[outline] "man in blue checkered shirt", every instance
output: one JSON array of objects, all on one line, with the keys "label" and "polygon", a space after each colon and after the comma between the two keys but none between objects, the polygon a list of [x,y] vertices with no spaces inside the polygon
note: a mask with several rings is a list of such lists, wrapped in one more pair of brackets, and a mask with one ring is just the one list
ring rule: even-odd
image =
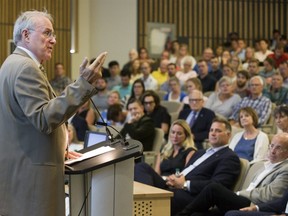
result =
[{"label": "man in blue checkered shirt", "polygon": [[259,76],[255,76],[251,78],[249,82],[250,96],[246,97],[245,97],[234,107],[234,111],[230,117],[229,118],[231,124],[235,126],[239,126],[237,122],[238,122],[238,115],[240,108],[245,107],[252,107],[257,112],[259,120],[259,126],[260,126],[266,123],[269,118],[271,114],[272,108],[272,104],[269,98],[263,96],[262,91],[264,86],[264,82],[262,78]]}]

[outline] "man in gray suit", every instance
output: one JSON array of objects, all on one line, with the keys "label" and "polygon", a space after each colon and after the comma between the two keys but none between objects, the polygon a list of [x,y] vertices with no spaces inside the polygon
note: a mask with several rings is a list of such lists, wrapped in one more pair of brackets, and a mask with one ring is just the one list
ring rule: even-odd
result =
[{"label": "man in gray suit", "polygon": [[56,96],[47,79],[42,63],[50,59],[52,55],[53,48],[56,43],[56,38],[53,28],[51,15],[46,12],[28,11],[21,14],[15,23],[13,36],[17,49],[5,61],[0,70],[0,174],[0,215],[22,216],[56,216],[65,214],[64,191],[64,156],[67,143],[67,135],[65,123],[76,111],[86,101],[97,92],[95,85],[96,81],[101,75],[101,69],[107,53],[100,54],[96,60],[86,68],[87,62],[86,58],[80,68],[80,77],[66,88],[61,96]]},{"label": "man in gray suit", "polygon": [[248,188],[244,189],[235,193],[219,184],[215,183],[210,184],[204,188],[201,192],[181,213],[177,214],[179,216],[184,216],[197,215],[201,215],[200,212],[204,212],[204,215],[209,215],[208,212],[209,208],[216,205],[222,213],[231,210],[237,210],[244,207],[249,206],[251,202],[257,205],[267,202],[274,199],[282,197],[283,194],[288,186],[288,133],[282,133],[274,136],[268,150],[268,159],[260,169],[256,172],[254,177]]}]

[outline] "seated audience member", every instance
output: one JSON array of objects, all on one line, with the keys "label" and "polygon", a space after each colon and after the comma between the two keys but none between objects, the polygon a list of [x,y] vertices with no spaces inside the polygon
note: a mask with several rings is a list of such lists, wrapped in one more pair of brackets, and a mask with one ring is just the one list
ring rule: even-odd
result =
[{"label": "seated audience member", "polygon": [[144,83],[146,91],[147,90],[158,90],[158,83],[156,79],[151,75],[151,65],[147,62],[143,62],[141,63],[140,64],[140,71],[142,72],[142,76],[141,78]]},{"label": "seated audience member", "polygon": [[268,57],[273,59],[275,62],[275,68],[278,68],[281,62],[286,61],[288,60],[288,54],[286,53],[284,53],[284,48],[283,44],[279,43],[278,45],[277,43],[275,50],[273,54],[268,55]]},{"label": "seated audience member", "polygon": [[125,96],[125,97],[121,100],[125,102],[125,108],[127,105],[129,100],[133,99],[134,98],[139,99],[139,101],[141,97],[145,91],[145,86],[142,80],[143,79],[137,79],[137,81],[136,79],[132,85],[131,93],[130,94]]},{"label": "seated audience member", "polygon": [[192,58],[194,57],[189,56],[185,56],[183,60],[184,64],[183,65],[183,69],[179,71],[177,71],[176,76],[179,80],[182,87],[183,86],[187,79],[195,77],[197,77],[197,73],[193,70],[192,65],[194,60],[196,60]]},{"label": "seated audience member", "polygon": [[[115,90],[113,90],[109,92],[107,100],[108,108],[108,110],[110,106],[116,104],[120,104],[123,110],[124,104],[125,103],[121,101],[119,92]],[[104,121],[107,122],[107,109],[103,110],[100,113]],[[98,120],[102,121],[102,118],[101,120],[99,116]]]},{"label": "seated audience member", "polygon": [[[231,135],[231,127],[228,121],[221,119],[215,119],[213,122],[209,131],[209,141],[212,147],[207,150],[200,150],[196,151],[186,165],[183,171],[177,176],[173,174],[169,176],[164,180],[155,173],[153,174],[154,180],[154,186],[163,189],[169,190],[174,193],[171,204],[171,215],[174,215],[195,199],[196,199],[198,195],[206,186],[216,182],[227,188],[232,188],[240,172],[240,162],[238,157],[227,145]],[[140,176],[141,170],[136,173]]]},{"label": "seated audience member", "polygon": [[230,142],[229,146],[240,158],[244,158],[253,163],[257,161],[264,160],[266,157],[267,152],[269,143],[269,139],[267,135],[263,131],[257,129],[258,121],[257,113],[253,108],[249,107],[244,107],[239,110],[239,120],[238,120],[240,127],[244,129],[244,130],[235,134]]},{"label": "seated audience member", "polygon": [[173,43],[172,44],[170,58],[169,60],[170,62],[175,64],[178,56],[179,54],[180,45],[179,41],[175,40],[171,42]]},{"label": "seated audience member", "polygon": [[209,97],[205,104],[205,107],[209,109],[214,111],[217,114],[227,119],[231,114],[232,114],[234,106],[240,102],[241,98],[238,94],[234,94],[233,91],[233,84],[232,80],[228,77],[224,76],[218,81],[219,85],[219,91],[217,92],[213,92]]},{"label": "seated audience member", "polygon": [[124,96],[125,96],[130,94],[132,86],[130,83],[131,76],[130,72],[126,70],[122,70],[120,73],[121,80],[121,84],[116,86],[114,86],[112,90],[115,90],[119,92],[121,100]]},{"label": "seated audience member", "polygon": [[131,77],[130,78],[130,82],[131,84],[136,80],[142,77],[142,74],[140,70],[140,61],[139,59],[135,59],[132,63],[130,70]]},{"label": "seated audience member", "polygon": [[79,142],[79,141],[77,137],[76,131],[73,125],[72,124],[68,124],[68,128],[67,126],[68,132],[68,151],[78,151],[82,149],[83,149],[83,143]]},{"label": "seated audience member", "polygon": [[139,163],[135,165],[135,171],[134,180],[148,185],[155,186],[159,180],[156,180],[163,178],[164,180],[169,176],[176,173],[176,171],[181,172],[184,168],[187,163],[192,157],[196,150],[190,130],[189,125],[183,120],[176,120],[172,125],[170,129],[168,143],[163,147],[162,152],[158,154],[157,159],[154,170],[151,166],[145,163]]},{"label": "seated audience member", "polygon": [[208,70],[208,66],[206,61],[201,59],[201,60],[198,61],[199,74],[198,78],[200,79],[202,85],[203,91],[203,93],[210,91],[214,91],[215,90],[216,80],[213,76],[209,74]]},{"label": "seated audience member", "polygon": [[110,124],[110,125],[115,126],[123,126],[126,120],[127,114],[127,112],[123,111],[123,106],[121,104],[117,103],[116,104],[110,105],[107,111],[107,119]]},{"label": "seated audience member", "polygon": [[159,96],[153,91],[149,90],[145,92],[141,98],[141,101],[144,106],[144,111],[146,115],[152,119],[154,123],[154,127],[162,129],[166,138],[167,138],[171,119],[170,115],[165,107],[161,106]]},{"label": "seated audience member", "polygon": [[251,95],[247,97],[242,98],[242,100],[235,106],[234,111],[230,117],[229,116],[230,121],[233,125],[238,126],[240,126],[235,123],[238,121],[238,117],[239,111],[242,107],[246,107],[248,106],[252,108],[257,112],[259,120],[259,125],[257,126],[260,126],[266,123],[270,116],[272,108],[272,104],[269,98],[265,97],[262,93],[264,83],[263,79],[259,76],[255,76],[250,79],[249,83],[249,87]]},{"label": "seated audience member", "polygon": [[160,85],[160,90],[163,91],[169,92],[170,90],[169,84],[169,80],[170,78],[175,76],[177,72],[176,68],[176,64],[172,63],[169,63],[167,67],[168,73],[168,77],[167,81],[166,81]]},{"label": "seated audience member", "polygon": [[155,133],[154,125],[153,121],[150,117],[146,116],[144,112],[144,108],[140,101],[136,99],[131,99],[128,103],[128,110],[131,116],[129,120],[124,125],[121,131],[120,132],[123,137],[129,137],[133,139],[138,140],[142,143],[144,151],[150,151],[152,150]]},{"label": "seated audience member", "polygon": [[246,44],[243,39],[235,39],[231,40],[231,46],[232,50],[231,53],[232,57],[238,57],[241,62],[245,60],[246,46]]},{"label": "seated audience member", "polygon": [[211,66],[212,70],[210,74],[217,80],[215,81],[219,81],[219,79],[221,79],[223,75],[222,70],[220,68],[220,64],[219,60],[217,56],[215,56],[211,58]]},{"label": "seated audience member", "polygon": [[275,64],[274,60],[270,58],[266,58],[264,61],[264,68],[263,70],[259,72],[259,74],[265,81],[265,85],[267,85],[271,84],[272,78],[272,77],[275,72],[274,64]]},{"label": "seated audience member", "polygon": [[206,186],[190,204],[186,206],[184,210],[176,216],[189,216],[195,213],[201,212],[205,214],[208,213],[210,207],[216,206],[222,214],[230,210],[238,210],[245,207],[250,206],[251,203],[258,205],[282,197],[285,190],[287,190],[288,184],[288,133],[282,133],[274,136],[270,145],[269,144],[268,161],[264,162],[259,162],[263,164],[255,174],[253,180],[247,188],[237,192],[230,190],[218,183],[212,183]]},{"label": "seated audience member", "polygon": [[222,69],[224,65],[228,64],[230,61],[232,57],[229,51],[230,50],[225,50],[222,52],[221,61],[220,68]]},{"label": "seated audience member", "polygon": [[281,37],[281,34],[279,30],[278,29],[274,29],[273,32],[273,36],[270,40],[270,50],[275,50],[277,45],[278,45]]},{"label": "seated audience member", "polygon": [[164,100],[169,101],[173,101],[182,102],[184,97],[187,95],[185,93],[181,91],[181,87],[179,79],[177,77],[173,77],[169,79],[169,82],[170,92],[168,93],[164,96]]},{"label": "seated audience member", "polygon": [[157,70],[160,66],[160,62],[163,60],[169,60],[170,58],[170,54],[169,50],[166,50],[166,49],[162,51],[159,59],[158,57],[151,66],[152,70],[151,71]]},{"label": "seated audience member", "polygon": [[169,61],[165,59],[160,62],[160,65],[159,70],[155,71],[152,72],[152,75],[156,80],[159,86],[160,86],[165,82],[167,81],[169,77],[168,74],[168,67]]},{"label": "seated audience member", "polygon": [[248,65],[251,59],[254,58],[255,58],[255,53],[254,48],[250,47],[247,47],[246,50],[244,63],[243,61],[242,64],[243,62],[242,67],[243,70],[247,70],[248,69]]},{"label": "seated audience member", "polygon": [[235,75],[236,75],[238,71],[243,69],[241,59],[239,57],[235,56],[233,56],[230,60],[228,64],[230,65],[232,69],[235,73]]},{"label": "seated audience member", "polygon": [[236,81],[236,87],[234,91],[234,93],[236,93],[242,98],[246,97],[250,95],[250,92],[248,88],[249,75],[248,71],[244,70],[240,70],[239,72],[238,70]]},{"label": "seated audience member", "polygon": [[56,94],[59,95],[63,92],[67,85],[68,85],[73,82],[72,81],[69,77],[66,76],[65,68],[64,70],[64,65],[61,63],[56,63],[55,66],[54,77],[50,82],[51,85]]},{"label": "seated audience member", "polygon": [[151,58],[149,56],[148,51],[146,47],[140,47],[138,50],[138,59],[141,61],[146,61],[150,63],[151,64],[153,64],[155,61]]},{"label": "seated audience member", "polygon": [[234,69],[231,64],[225,64],[227,65],[223,65],[223,69],[222,70],[223,76],[226,76],[230,78],[233,83],[233,86],[237,85],[236,84],[237,75],[237,71],[235,71],[235,67]]},{"label": "seated audience member", "polygon": [[276,107],[273,114],[274,116],[277,127],[282,131],[280,132],[284,132],[288,133],[288,106],[285,104],[284,104]]},{"label": "seated audience member", "polygon": [[97,94],[94,95],[91,99],[99,111],[102,111],[108,108],[107,100],[108,96],[107,82],[106,79],[101,77],[102,78],[97,79],[96,84]]},{"label": "seated audience member", "polygon": [[248,72],[250,77],[251,77],[259,75],[259,61],[256,59],[252,58],[249,62],[248,67]]},{"label": "seated audience member", "polygon": [[135,59],[138,59],[138,53],[136,49],[131,49],[128,54],[129,56],[129,61],[126,63],[124,65],[122,69],[123,70],[130,70],[132,63]]},{"label": "seated audience member", "polygon": [[[186,88],[187,96],[184,97],[182,102],[185,104],[184,108],[189,108],[189,96],[193,91],[197,89],[198,90],[202,92],[202,86],[201,82],[198,78],[194,77],[196,78],[191,78],[187,80],[185,84]],[[203,96],[204,104],[205,104],[208,99],[206,96]],[[186,106],[187,104],[188,106],[188,107]]]},{"label": "seated audience member", "polygon": [[121,79],[119,74],[120,72],[120,67],[118,62],[116,61],[110,61],[108,65],[108,68],[110,76],[106,78],[107,82],[107,88],[109,91],[112,90],[113,87],[121,84]]},{"label": "seated audience member", "polygon": [[256,52],[255,53],[255,57],[259,62],[263,64],[264,60],[271,54],[273,54],[273,51],[269,50],[268,47],[268,41],[265,39],[261,39],[259,42],[259,44],[260,50]]},{"label": "seated audience member", "polygon": [[[202,54],[202,58],[205,62],[206,61],[208,68],[208,72],[211,73],[212,71],[211,58],[212,60],[213,54],[213,50],[209,47],[208,47],[204,49]],[[199,69],[198,64],[195,64],[194,69],[193,67],[194,72],[195,70],[198,75],[199,73]]]},{"label": "seated audience member", "polygon": [[287,98],[288,96],[288,89],[284,87],[283,86],[283,78],[280,73],[277,72],[272,75],[272,79],[271,84],[266,86],[263,91],[263,95],[265,96],[271,100],[271,102],[275,103],[276,105],[285,104],[288,102]]},{"label": "seated audience member", "polygon": [[288,61],[283,61],[285,62],[280,63],[279,67],[279,71],[283,78],[283,87],[284,87],[288,88]]},{"label": "seated audience member", "polygon": [[89,125],[94,125],[96,121],[96,115],[93,108],[90,107],[90,102],[89,100],[86,102],[79,108],[74,116],[71,121],[76,131],[78,139],[81,141],[84,141],[86,131],[89,130]]},{"label": "seated audience member", "polygon": [[234,210],[229,211],[224,215],[227,216],[268,216],[275,215],[286,216],[288,213],[287,205],[288,199],[288,192],[286,189],[286,191],[282,197],[277,199],[274,199],[270,201],[256,205],[252,205],[248,207],[242,208],[238,211]]},{"label": "seated audience member", "polygon": [[176,62],[172,62],[177,64],[176,65],[178,69],[179,70],[184,68],[184,58],[187,56],[192,57],[192,67],[193,69],[196,64],[196,61],[194,57],[189,54],[188,49],[188,45],[184,43],[181,43],[179,48],[179,52],[177,57]]},{"label": "seated audience member", "polygon": [[194,137],[194,141],[197,148],[199,149],[203,149],[203,147],[202,142],[206,139],[208,138],[209,131],[213,120],[215,117],[215,113],[211,110],[203,107],[204,105],[203,94],[202,92],[198,90],[194,90],[190,95],[189,93],[189,103],[190,109],[183,109],[180,113],[178,118],[181,119],[185,119],[186,121],[189,125],[192,133]]}]

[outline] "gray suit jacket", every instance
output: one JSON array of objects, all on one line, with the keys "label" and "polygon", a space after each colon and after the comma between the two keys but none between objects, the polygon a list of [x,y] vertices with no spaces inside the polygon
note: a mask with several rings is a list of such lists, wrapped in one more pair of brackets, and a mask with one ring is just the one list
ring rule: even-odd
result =
[{"label": "gray suit jacket", "polygon": [[[240,191],[240,195],[245,197],[251,200],[252,203],[257,204],[263,203],[283,196],[284,191],[286,191],[288,187],[288,162],[286,159],[284,162],[278,165],[271,171],[266,176],[256,187],[256,188],[250,191],[248,191],[244,190]],[[256,172],[254,177],[258,176],[264,169],[264,166]],[[257,162],[260,163],[264,163],[262,162]]]},{"label": "gray suit jacket", "polygon": [[46,77],[39,69],[36,64],[23,50],[16,48],[13,54],[8,57],[3,64],[0,70],[0,180],[0,215],[47,216],[63,216],[65,211],[64,196],[64,157],[66,142],[66,129],[63,123],[67,121],[85,101],[96,93],[94,87],[81,77],[67,88],[61,96],[55,97],[52,89]]}]

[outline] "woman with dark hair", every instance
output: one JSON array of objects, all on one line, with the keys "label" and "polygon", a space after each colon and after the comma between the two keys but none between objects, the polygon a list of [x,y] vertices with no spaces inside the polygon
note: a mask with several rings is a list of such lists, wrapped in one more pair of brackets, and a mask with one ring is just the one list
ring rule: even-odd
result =
[{"label": "woman with dark hair", "polygon": [[144,111],[148,117],[149,116],[153,120],[154,124],[155,127],[160,128],[164,131],[165,137],[166,139],[168,135],[169,125],[170,127],[171,118],[166,108],[160,105],[160,99],[158,95],[158,94],[151,90],[147,90],[142,96],[141,99],[142,103],[144,106]]},{"label": "woman with dark hair", "polygon": [[244,107],[239,110],[239,118],[238,120],[239,124],[244,130],[235,134],[230,142],[229,147],[241,158],[246,159],[252,163],[265,159],[268,148],[269,143],[269,139],[267,135],[263,132],[257,129],[258,123],[258,117],[256,112],[253,108],[249,107]]},{"label": "woman with dark hair", "polygon": [[283,132],[288,132],[288,105],[284,104],[283,104],[276,107],[273,114],[274,116],[277,127]]},{"label": "woman with dark hair", "polygon": [[130,96],[128,95],[123,98],[124,103],[127,110],[127,105],[130,100],[135,98],[136,99],[141,100],[141,97],[145,91],[145,86],[143,81],[141,80],[143,79],[138,79],[134,81],[132,85],[131,92]]}]

